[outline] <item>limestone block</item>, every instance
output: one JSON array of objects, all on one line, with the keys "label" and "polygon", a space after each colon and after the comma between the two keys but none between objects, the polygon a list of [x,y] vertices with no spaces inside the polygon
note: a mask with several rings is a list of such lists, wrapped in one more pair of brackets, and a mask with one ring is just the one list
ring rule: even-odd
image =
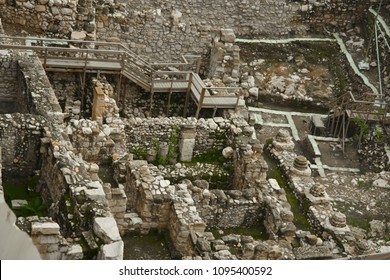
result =
[{"label": "limestone block", "polygon": [[73,10],[68,8],[61,8],[61,10],[60,10],[62,15],[68,15],[68,16],[73,14]]},{"label": "limestone block", "polygon": [[273,189],[277,191],[281,190],[281,189],[277,181],[277,180],[271,178],[271,179],[268,180],[269,184],[271,187]]},{"label": "limestone block", "polygon": [[35,5],[35,10],[38,12],[42,12],[46,11],[46,6],[42,5],[37,5],[36,7]]},{"label": "limestone block", "polygon": [[35,6],[30,2],[26,2],[22,4],[24,5],[23,6],[28,9],[33,9]]},{"label": "limestone block", "polygon": [[252,96],[256,98],[258,98],[259,93],[259,89],[257,87],[253,87],[249,89],[249,93],[251,97]]},{"label": "limestone block", "polygon": [[124,212],[125,212],[126,208],[126,205],[122,206],[116,206],[111,208],[111,210],[113,213]]},{"label": "limestone block", "polygon": [[92,134],[92,129],[89,127],[83,127],[82,130],[83,134],[88,135]]},{"label": "limestone block", "polygon": [[143,223],[142,219],[138,217],[132,217],[131,220],[132,225],[142,225]]},{"label": "limestone block", "polygon": [[19,209],[23,206],[28,204],[29,203],[25,200],[13,200],[12,199],[11,204],[12,209]]},{"label": "limestone block", "polygon": [[84,31],[73,31],[71,34],[71,40],[85,40],[86,36],[86,32]]},{"label": "limestone block", "polygon": [[170,181],[168,180],[161,180],[160,183],[160,187],[165,188],[169,186],[170,185]]},{"label": "limestone block", "polygon": [[93,229],[96,235],[107,243],[115,242],[116,241],[120,241],[121,239],[115,219],[112,217],[95,217],[94,222]]},{"label": "limestone block", "polygon": [[181,12],[177,10],[173,10],[171,14],[172,21],[174,25],[177,25],[179,23],[182,16],[182,13]]},{"label": "limestone block", "polygon": [[180,145],[180,160],[183,161],[191,161],[192,159],[193,154],[193,150],[195,146],[195,139],[182,139]]},{"label": "limestone block", "polygon": [[101,186],[101,187],[94,189],[86,189],[85,192],[86,196],[91,200],[96,201],[101,203],[105,203],[106,199],[105,198],[105,194],[103,188],[103,187],[99,182],[95,181],[96,182]]},{"label": "limestone block", "polygon": [[46,244],[55,244],[59,242],[59,240],[58,235],[48,235],[46,236],[39,236],[39,243],[43,245]]},{"label": "limestone block", "polygon": [[234,151],[232,147],[227,147],[223,149],[222,153],[223,157],[228,159],[233,157],[234,153]]},{"label": "limestone block", "polygon": [[231,29],[221,29],[221,40],[226,43],[234,43],[236,38],[233,30]]},{"label": "limestone block", "polygon": [[47,235],[55,235],[59,234],[59,232],[60,228],[58,224],[53,222],[39,223],[41,222],[36,222],[32,224],[31,234],[34,235],[40,234]]},{"label": "limestone block", "polygon": [[100,258],[103,260],[121,260],[123,259],[123,255],[124,245],[123,241],[119,241],[114,243],[105,245],[102,248]]},{"label": "limestone block", "polygon": [[66,259],[69,260],[78,260],[83,258],[83,253],[82,248],[79,244],[76,244],[72,245],[66,255]]},{"label": "limestone block", "polygon": [[390,188],[390,187],[389,183],[385,180],[381,179],[378,179],[374,181],[372,185],[375,187],[386,188]]},{"label": "limestone block", "polygon": [[60,252],[50,252],[42,255],[42,259],[47,260],[60,260],[61,255]]}]

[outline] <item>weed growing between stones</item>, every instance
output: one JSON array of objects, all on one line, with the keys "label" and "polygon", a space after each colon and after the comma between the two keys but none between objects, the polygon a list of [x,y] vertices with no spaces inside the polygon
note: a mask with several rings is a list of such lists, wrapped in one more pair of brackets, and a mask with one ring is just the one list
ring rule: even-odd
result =
[{"label": "weed growing between stones", "polygon": [[135,159],[145,160],[147,155],[147,149],[145,147],[139,146],[137,147],[135,147],[130,149],[130,153],[131,153],[137,158]]},{"label": "weed growing between stones", "polygon": [[267,174],[267,180],[271,178],[275,179],[278,182],[279,186],[285,190],[288,203],[291,205],[291,210],[294,215],[294,219],[293,224],[299,229],[307,231],[312,231],[312,227],[305,214],[308,209],[308,205],[304,203],[300,203],[300,202],[296,196],[293,191],[288,185],[288,183],[284,177],[282,171],[279,167],[276,162],[271,156],[268,149],[272,143],[272,139],[268,139],[264,148],[264,158],[267,162],[269,168]]}]

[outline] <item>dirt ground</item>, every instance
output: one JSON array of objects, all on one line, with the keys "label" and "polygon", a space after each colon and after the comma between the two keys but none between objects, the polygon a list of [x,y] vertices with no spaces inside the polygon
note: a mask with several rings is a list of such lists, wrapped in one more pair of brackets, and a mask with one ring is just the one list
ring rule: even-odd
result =
[{"label": "dirt ground", "polygon": [[[347,173],[331,173],[327,172],[327,178],[316,177],[315,181],[324,185],[328,194],[332,199],[333,207],[347,216],[347,223],[352,226],[357,227],[363,230],[365,235],[370,233],[370,221],[375,220],[379,220],[389,224],[390,222],[390,188],[382,188],[373,186],[374,179],[380,177],[380,175],[374,174],[367,175]],[[385,240],[390,241],[390,234],[388,231],[386,234]]]},{"label": "dirt ground", "polygon": [[361,167],[360,166],[356,145],[353,142],[345,143],[345,149],[344,154],[340,144],[336,142],[321,142],[317,141],[319,148],[321,152],[321,160],[323,164],[333,167],[357,168]]},{"label": "dirt ground", "polygon": [[[389,181],[390,176],[385,178],[383,174],[368,174],[347,172],[336,172],[325,170],[326,178],[321,178],[315,171],[312,178],[319,184],[323,184],[328,194],[331,198],[334,209],[345,214],[347,218],[347,223],[356,235],[363,238],[371,238],[370,221],[375,220],[382,221],[389,229],[390,223],[390,188],[382,188],[373,186],[373,182],[382,177]],[[317,141],[322,155],[321,160],[323,164],[333,167],[356,168],[361,168],[358,156],[356,144],[352,142],[346,142],[344,154],[342,151],[341,146],[338,142],[325,142]],[[294,123],[299,133],[300,139],[305,139],[309,133],[309,117],[293,116]],[[258,139],[263,143],[276,135],[280,128],[277,127],[264,126],[256,131]],[[263,121],[273,123],[282,123],[287,122],[284,116],[273,114],[262,114]],[[294,151],[298,154],[304,155],[306,148],[302,141],[296,143]],[[384,242],[390,242],[390,232],[386,231],[383,236],[376,238]],[[314,160],[309,158],[310,162]],[[287,128],[291,133],[291,129]]]}]

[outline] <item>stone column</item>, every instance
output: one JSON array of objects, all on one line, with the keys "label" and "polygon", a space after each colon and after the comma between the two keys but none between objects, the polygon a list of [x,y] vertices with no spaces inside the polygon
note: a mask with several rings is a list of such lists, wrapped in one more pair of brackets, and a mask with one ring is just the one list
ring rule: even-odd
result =
[{"label": "stone column", "polygon": [[286,129],[280,129],[277,134],[272,143],[273,147],[277,150],[282,151],[287,150],[285,151],[290,151],[294,150],[295,144],[292,140],[289,131]]},{"label": "stone column", "polygon": [[98,120],[98,119],[102,120],[104,115],[105,109],[104,94],[104,90],[100,82],[96,81],[95,84],[94,92],[93,97],[92,118],[94,120]]},{"label": "stone column", "polygon": [[308,162],[306,158],[303,156],[297,156],[294,161],[293,165],[290,169],[290,171],[293,175],[302,176],[306,176],[310,177],[311,175],[311,170],[309,166],[308,167]]},{"label": "stone column", "polygon": [[183,161],[192,161],[193,151],[195,144],[196,128],[194,125],[190,125],[186,124],[188,125],[183,125],[181,132],[181,137],[179,146],[180,156],[180,160]]},{"label": "stone column", "polygon": [[239,46],[234,45],[235,41],[235,35],[232,29],[221,29],[220,34],[214,40],[213,45],[211,49],[209,73],[209,77],[222,79],[224,83],[230,84],[238,82],[240,67]]}]

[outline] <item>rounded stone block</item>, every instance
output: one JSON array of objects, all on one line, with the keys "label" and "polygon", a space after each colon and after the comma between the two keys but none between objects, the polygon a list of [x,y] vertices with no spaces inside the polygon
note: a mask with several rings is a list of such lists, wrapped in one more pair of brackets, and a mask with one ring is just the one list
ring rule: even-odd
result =
[{"label": "rounded stone block", "polygon": [[346,226],[346,217],[343,213],[339,212],[335,212],[330,218],[330,222],[332,226],[340,228],[342,228]]}]

